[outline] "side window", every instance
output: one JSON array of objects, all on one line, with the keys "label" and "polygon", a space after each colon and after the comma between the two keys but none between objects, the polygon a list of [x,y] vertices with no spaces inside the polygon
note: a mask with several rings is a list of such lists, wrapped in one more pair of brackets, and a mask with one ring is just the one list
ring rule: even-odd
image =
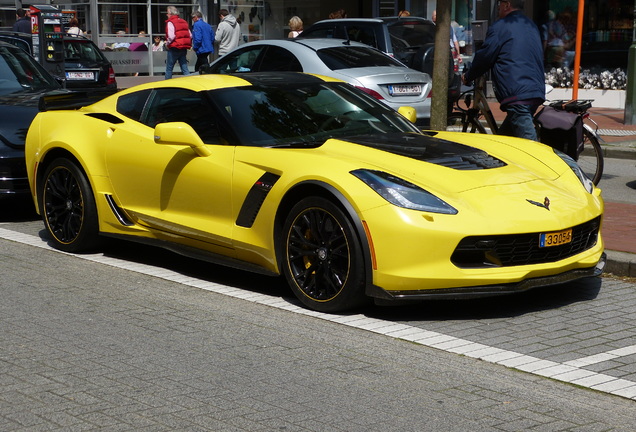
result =
[{"label": "side window", "polygon": [[215,113],[210,103],[206,98],[204,94],[185,89],[173,88],[162,88],[154,91],[148,104],[145,115],[141,122],[148,126],[154,128],[157,124],[167,122],[184,122],[190,125],[198,134],[204,143],[213,144],[217,144],[220,142],[218,129]]},{"label": "side window", "polygon": [[231,56],[227,56],[212,67],[210,73],[214,73],[223,74],[241,72],[249,72],[254,71],[255,64],[260,54],[265,48],[264,46],[256,46],[244,50]]},{"label": "side window", "polygon": [[270,46],[264,56],[259,67],[259,71],[284,71],[303,72],[302,66],[295,56],[288,50],[280,47]]},{"label": "side window", "polygon": [[135,121],[141,121],[143,110],[151,91],[150,89],[124,95],[118,98],[116,108],[117,112]]},{"label": "side window", "polygon": [[372,28],[368,27],[360,26],[354,26],[347,26],[347,31],[349,35],[349,39],[355,41],[360,42],[373,47],[377,47],[377,43],[375,35]]}]

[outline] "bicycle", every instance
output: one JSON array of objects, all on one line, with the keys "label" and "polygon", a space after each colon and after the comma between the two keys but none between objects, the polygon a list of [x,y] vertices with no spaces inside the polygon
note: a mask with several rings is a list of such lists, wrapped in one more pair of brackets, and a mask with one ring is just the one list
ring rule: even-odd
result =
[{"label": "bicycle", "polygon": [[[592,104],[592,100],[575,100],[569,101],[558,100],[549,102],[533,117],[539,140],[543,143],[566,153],[577,161],[582,170],[596,186],[600,182],[604,167],[604,160],[602,148],[599,141],[598,126],[590,116],[588,111]],[[462,92],[454,102],[454,110],[449,117],[449,125],[460,123],[462,132],[498,134],[498,125],[488,104],[485,91],[486,81],[483,76],[475,80],[473,88]],[[556,111],[557,115],[563,118],[575,116],[575,120],[570,119],[576,126],[577,130],[571,131],[567,129],[558,130],[546,128],[541,123],[542,112],[548,107]],[[568,134],[576,136],[576,143],[568,143],[567,139],[573,139]],[[462,101],[466,107],[461,106]]]}]

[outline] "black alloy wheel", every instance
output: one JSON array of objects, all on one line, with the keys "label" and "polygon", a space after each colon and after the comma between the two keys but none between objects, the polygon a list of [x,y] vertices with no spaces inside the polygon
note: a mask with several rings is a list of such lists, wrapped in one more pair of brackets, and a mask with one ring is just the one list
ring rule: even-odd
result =
[{"label": "black alloy wheel", "polygon": [[53,161],[47,168],[44,174],[40,196],[40,210],[54,247],[67,252],[79,252],[94,248],[98,242],[98,220],[94,196],[84,173],[74,162],[64,158],[60,158]]},{"label": "black alloy wheel", "polygon": [[284,267],[283,271],[287,280],[295,295],[308,307],[323,312],[332,312],[350,309],[363,303],[366,299],[364,295],[364,284],[365,276],[362,252],[359,240],[350,221],[341,209],[328,200],[320,197],[310,197],[302,200],[293,207],[284,225]]}]

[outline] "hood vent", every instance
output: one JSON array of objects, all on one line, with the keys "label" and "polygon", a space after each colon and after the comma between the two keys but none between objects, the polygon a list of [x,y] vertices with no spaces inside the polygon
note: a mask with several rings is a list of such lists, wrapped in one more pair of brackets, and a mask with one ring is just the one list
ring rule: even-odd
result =
[{"label": "hood vent", "polygon": [[389,133],[383,134],[349,137],[349,141],[376,149],[458,170],[475,170],[496,168],[506,166],[506,163],[482,150],[468,145],[440,139],[426,135],[421,135],[405,133]]},{"label": "hood vent", "polygon": [[495,168],[507,166],[504,162],[484,152],[479,152],[481,153],[467,154],[450,157],[428,160],[428,162],[454,169],[461,170],[475,170]]}]

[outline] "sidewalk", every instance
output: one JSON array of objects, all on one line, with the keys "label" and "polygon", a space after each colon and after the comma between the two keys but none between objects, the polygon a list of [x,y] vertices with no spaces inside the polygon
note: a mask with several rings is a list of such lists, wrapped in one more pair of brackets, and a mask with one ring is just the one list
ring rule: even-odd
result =
[{"label": "sidewalk", "polygon": [[[619,203],[606,201],[605,205],[604,224],[602,232],[608,257],[606,272],[621,276],[636,277],[636,204]],[[598,125],[605,157],[610,158],[633,159],[635,164],[634,175],[636,181],[636,125],[624,125],[624,109],[602,108],[593,108],[589,110],[590,117]],[[501,122],[506,115],[500,110],[498,102],[489,102],[490,107],[497,121]]]}]

